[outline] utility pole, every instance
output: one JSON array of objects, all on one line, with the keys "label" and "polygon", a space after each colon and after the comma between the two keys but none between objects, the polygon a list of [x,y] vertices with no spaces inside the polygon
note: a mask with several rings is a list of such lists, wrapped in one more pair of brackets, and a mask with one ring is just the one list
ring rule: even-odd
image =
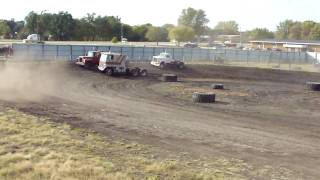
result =
[{"label": "utility pole", "polygon": [[121,21],[121,43],[123,39],[123,23]]},{"label": "utility pole", "polygon": [[240,36],[240,47],[242,47],[242,37],[241,26],[239,26]]}]

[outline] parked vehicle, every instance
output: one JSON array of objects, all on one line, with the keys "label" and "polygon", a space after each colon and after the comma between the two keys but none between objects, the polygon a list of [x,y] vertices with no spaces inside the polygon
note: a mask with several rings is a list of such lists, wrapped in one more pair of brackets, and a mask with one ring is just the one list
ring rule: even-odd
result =
[{"label": "parked vehicle", "polygon": [[128,39],[126,38],[122,38],[121,41],[123,43],[127,43],[128,41]]},{"label": "parked vehicle", "polygon": [[101,56],[101,51],[89,51],[83,56],[79,56],[76,60],[76,64],[81,66],[84,67],[88,68],[89,67],[97,67],[99,65],[99,61]]},{"label": "parked vehicle", "polygon": [[41,40],[41,39],[40,35],[36,34],[32,34],[28,36],[27,39],[23,39],[23,43],[43,43]]},{"label": "parked vehicle", "polygon": [[161,69],[163,69],[167,66],[174,66],[178,68],[179,69],[184,69],[184,63],[182,61],[173,59],[171,55],[172,54],[170,54],[166,52],[163,52],[159,54],[161,55],[155,56],[153,56],[153,58],[151,62],[151,65],[158,67]]},{"label": "parked vehicle", "polygon": [[146,69],[141,69],[137,67],[131,68],[129,66],[129,62],[126,55],[118,54],[119,53],[105,52],[101,52],[101,57],[100,55],[98,70],[107,74],[105,75],[111,76],[117,74],[123,74],[135,76],[147,76],[147,74],[148,74]]},{"label": "parked vehicle", "polygon": [[208,48],[213,49],[222,49],[226,47],[223,43],[209,43],[207,46]]},{"label": "parked vehicle", "polygon": [[183,45],[185,46],[183,47],[188,48],[194,48],[198,47],[198,44],[197,43],[193,43],[189,42]]}]

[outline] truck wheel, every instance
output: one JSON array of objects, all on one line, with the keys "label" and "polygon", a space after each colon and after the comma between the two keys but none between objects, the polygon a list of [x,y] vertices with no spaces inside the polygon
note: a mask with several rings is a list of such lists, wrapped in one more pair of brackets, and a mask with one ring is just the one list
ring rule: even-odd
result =
[{"label": "truck wheel", "polygon": [[128,77],[131,73],[130,74],[130,69],[127,68],[126,70],[126,74]]},{"label": "truck wheel", "polygon": [[219,89],[220,90],[224,89],[224,85],[222,84],[213,84],[210,86],[214,89]]},{"label": "truck wheel", "polygon": [[161,62],[159,67],[160,69],[164,69],[165,67],[165,63],[163,62]]},{"label": "truck wheel", "polygon": [[213,93],[204,93],[197,92],[193,93],[192,97],[192,101],[196,103],[211,103],[215,102],[215,94]]},{"label": "truck wheel", "polygon": [[106,75],[108,76],[112,76],[113,74],[113,69],[109,68],[107,68],[106,71]]},{"label": "truck wheel", "polygon": [[184,69],[184,63],[183,62],[180,62],[177,64],[177,68],[180,69]]},{"label": "truck wheel", "polygon": [[140,71],[140,76],[145,77],[149,74],[148,73],[146,69],[144,69]]},{"label": "truck wheel", "polygon": [[136,68],[132,69],[131,73],[133,77],[135,77],[139,76],[140,69],[139,68]]}]

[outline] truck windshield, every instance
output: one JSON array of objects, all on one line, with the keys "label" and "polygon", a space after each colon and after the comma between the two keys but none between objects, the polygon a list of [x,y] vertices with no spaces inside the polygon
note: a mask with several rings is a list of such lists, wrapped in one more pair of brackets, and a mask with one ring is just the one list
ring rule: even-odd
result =
[{"label": "truck windshield", "polygon": [[88,57],[94,57],[95,53],[91,51],[90,50],[87,54]]}]

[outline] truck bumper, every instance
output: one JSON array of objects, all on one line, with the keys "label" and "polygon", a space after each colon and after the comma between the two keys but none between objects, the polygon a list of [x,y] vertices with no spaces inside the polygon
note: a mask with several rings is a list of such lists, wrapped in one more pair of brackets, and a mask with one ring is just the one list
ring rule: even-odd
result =
[{"label": "truck bumper", "polygon": [[156,66],[160,66],[160,63],[156,61],[151,61],[151,65]]},{"label": "truck bumper", "polygon": [[77,61],[76,64],[81,66],[85,66],[86,65],[82,62]]}]

